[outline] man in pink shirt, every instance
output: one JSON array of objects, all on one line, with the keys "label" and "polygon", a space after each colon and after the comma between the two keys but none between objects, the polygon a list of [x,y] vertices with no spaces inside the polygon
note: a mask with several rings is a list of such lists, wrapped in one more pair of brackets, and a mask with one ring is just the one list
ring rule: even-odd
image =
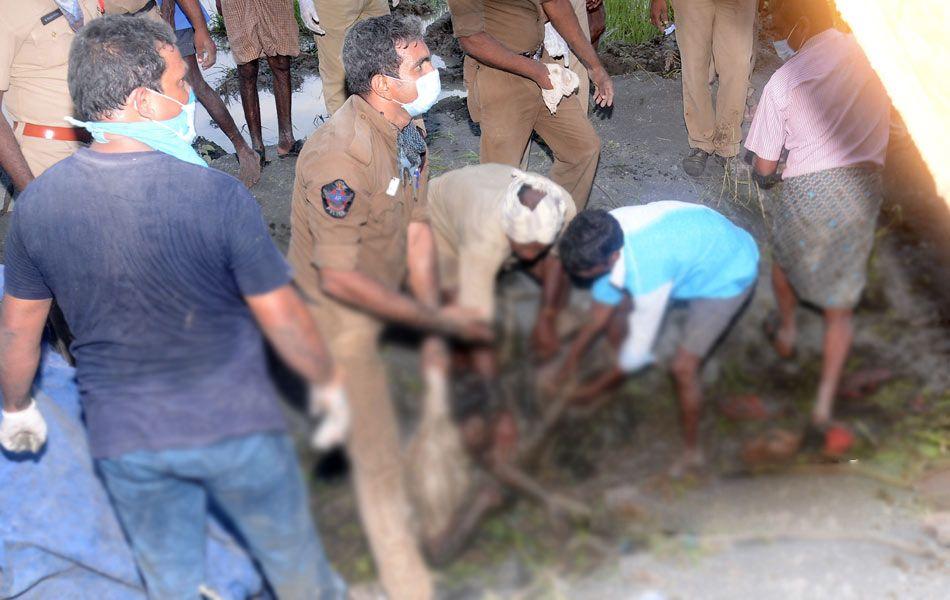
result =
[{"label": "man in pink shirt", "polygon": [[764,89],[745,146],[756,154],[755,171],[759,177],[775,177],[783,148],[789,151],[782,176],[781,200],[773,205],[770,225],[774,259],[772,277],[779,315],[767,328],[776,351],[783,357],[792,357],[796,339],[795,309],[800,300],[823,309],[825,323],[824,358],[821,380],[811,418],[812,425],[822,432],[831,424],[833,402],[852,340],[852,314],[865,284],[867,263],[873,244],[876,221],[882,197],[880,171],[883,166],[888,139],[890,100],[855,38],[833,28],[833,14],[826,0],[785,0],[775,15],[776,29],[785,38],[776,42],[776,49],[788,62],[775,72]]}]

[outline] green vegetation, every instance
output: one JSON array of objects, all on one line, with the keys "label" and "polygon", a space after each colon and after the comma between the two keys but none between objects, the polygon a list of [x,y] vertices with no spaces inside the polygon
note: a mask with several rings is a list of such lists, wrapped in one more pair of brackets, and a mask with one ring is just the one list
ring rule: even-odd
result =
[{"label": "green vegetation", "polygon": [[650,0],[604,0],[607,14],[606,19],[606,29],[603,40],[608,41],[616,41],[633,44],[638,44],[651,40],[662,33],[650,23]]}]

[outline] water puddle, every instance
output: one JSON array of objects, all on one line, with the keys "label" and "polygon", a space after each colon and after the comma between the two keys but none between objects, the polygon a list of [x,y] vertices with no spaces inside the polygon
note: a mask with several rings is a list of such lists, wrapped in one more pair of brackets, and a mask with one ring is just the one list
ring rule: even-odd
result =
[{"label": "water puddle", "polygon": [[[292,119],[294,134],[297,139],[305,139],[315,131],[328,117],[321,78],[317,75],[309,74],[303,77],[302,83],[292,96]],[[259,89],[263,140],[266,146],[275,145],[278,140],[276,110],[273,92],[265,89]],[[199,102],[196,112],[196,128],[198,135],[214,142],[229,152],[233,152],[234,148],[230,141],[211,119],[210,115]],[[230,75],[236,78],[236,65],[232,52],[219,48],[216,64],[210,69],[202,73],[211,87],[215,89]],[[225,98],[226,105],[239,129],[249,142],[245,116],[239,95],[235,95],[231,98]],[[464,87],[443,84],[443,89],[438,100],[449,97],[465,97]],[[433,64],[438,68],[445,68],[445,63],[438,55],[433,55]],[[436,19],[437,15],[425,19],[426,26]]]}]

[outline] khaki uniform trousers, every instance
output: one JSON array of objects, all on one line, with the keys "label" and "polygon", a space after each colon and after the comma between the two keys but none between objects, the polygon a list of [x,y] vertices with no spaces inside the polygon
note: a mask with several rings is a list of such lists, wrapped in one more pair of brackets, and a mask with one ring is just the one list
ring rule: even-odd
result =
[{"label": "khaki uniform trousers", "polygon": [[[581,105],[577,93],[562,99],[555,115],[550,114],[542,100],[540,87],[530,79],[481,64],[467,55],[464,60],[464,76],[468,97],[467,101],[471,118],[481,126],[480,163],[498,163],[519,167],[532,132],[536,131],[554,153],[554,165],[547,176],[568,191],[574,199],[578,212],[587,205],[600,154],[600,140]],[[545,53],[544,62],[552,61]]]},{"label": "khaki uniform trousers", "polygon": [[320,20],[320,24],[326,31],[325,35],[314,35],[319,57],[319,71],[322,81],[327,110],[331,115],[339,109],[346,99],[344,70],[341,54],[345,34],[355,23],[368,18],[390,14],[388,0],[316,0],[315,4]]},{"label": "khaki uniform trousers", "polygon": [[429,600],[433,595],[431,576],[420,552],[417,539],[411,528],[412,513],[406,489],[398,424],[388,385],[386,369],[379,352],[378,343],[383,324],[371,317],[322,298],[319,304],[311,304],[310,309],[328,344],[333,360],[344,370],[345,386],[352,415],[352,421],[347,450],[351,462],[360,515],[386,593],[391,600]]},{"label": "khaki uniform trousers", "polygon": [[[677,43],[681,52],[684,114],[691,149],[696,148],[725,157],[732,157],[738,153],[741,140],[741,126],[745,110],[751,65],[757,0],[673,0],[677,30]],[[719,83],[715,109],[713,105],[710,83],[710,66],[712,60],[719,75]]]}]

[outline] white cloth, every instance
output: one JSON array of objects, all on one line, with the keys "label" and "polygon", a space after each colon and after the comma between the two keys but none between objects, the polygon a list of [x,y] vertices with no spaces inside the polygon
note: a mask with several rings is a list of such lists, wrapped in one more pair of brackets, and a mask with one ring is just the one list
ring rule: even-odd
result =
[{"label": "white cloth", "polygon": [[567,43],[559,33],[555,29],[549,21],[545,26],[544,46],[550,56],[554,58],[563,57],[565,67],[569,67],[570,57],[571,52]]},{"label": "white cloth", "polygon": [[571,94],[579,87],[579,79],[576,73],[557,64],[546,64],[553,88],[549,90],[542,89],[542,97],[544,102],[551,114],[555,114],[558,106],[562,98]]},{"label": "white cloth", "polygon": [[[502,211],[502,225],[507,237],[517,243],[525,244],[532,243],[552,244],[563,226],[568,203],[573,202],[568,192],[547,178],[535,174],[512,169],[512,180],[505,193]],[[543,197],[533,209],[522,204],[517,193],[526,185],[543,193]]]},{"label": "white cloth", "polygon": [[345,440],[350,428],[351,414],[342,383],[336,381],[322,386],[312,386],[310,391],[309,404],[309,413],[311,417],[322,417],[321,421],[314,431],[311,441],[312,446],[319,450],[326,450],[342,444]]},{"label": "white cloth", "polygon": [[0,421],[0,446],[12,453],[36,453],[44,445],[47,435],[47,426],[34,400],[31,399],[29,407],[20,411],[12,412],[2,411],[2,421]]},{"label": "white cloth", "polygon": [[649,293],[636,297],[635,306],[628,318],[628,333],[620,348],[618,359],[618,365],[623,372],[630,373],[637,371],[653,363],[655,359],[652,350],[667,307],[672,289],[672,283],[668,283]]}]

